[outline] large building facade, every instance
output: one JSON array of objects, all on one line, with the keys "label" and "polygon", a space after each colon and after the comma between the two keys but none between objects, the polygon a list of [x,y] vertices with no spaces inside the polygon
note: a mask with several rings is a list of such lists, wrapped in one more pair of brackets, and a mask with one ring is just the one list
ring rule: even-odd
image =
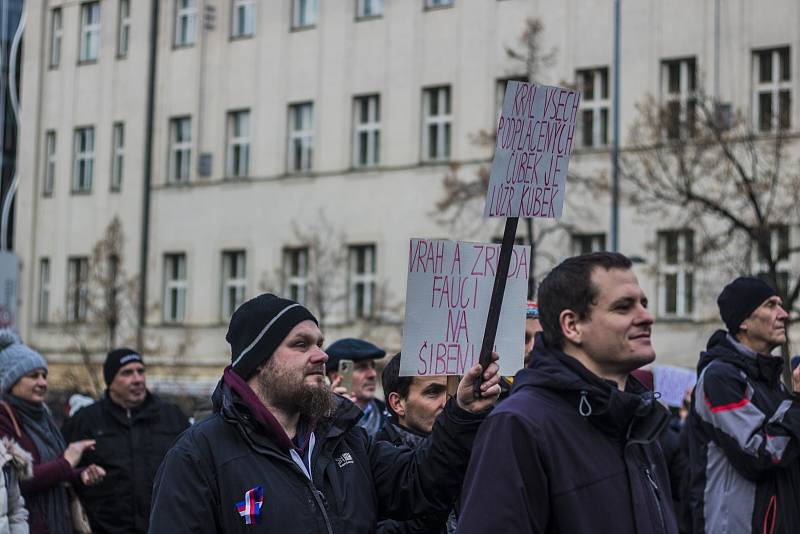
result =
[{"label": "large building facade", "polygon": [[[58,376],[83,363],[100,361],[104,345],[136,342],[137,309],[146,320],[138,335],[151,364],[152,383],[169,390],[208,389],[230,357],[224,335],[231,311],[246,298],[269,289],[303,301],[324,318],[327,336],[363,335],[390,349],[399,349],[409,237],[491,240],[502,234],[502,221],[481,219],[482,196],[465,204],[459,217],[441,209],[446,175],[473,177],[491,160],[491,147],[475,140],[493,130],[505,81],[530,74],[507,50],[526,51],[520,39],[533,17],[542,21],[541,48],[551,57],[535,74],[537,83],[578,85],[583,91],[579,136],[569,170],[603,180],[611,169],[614,13],[612,1],[498,0],[132,0],[52,1],[27,3],[19,165],[21,180],[16,218],[18,252],[22,261],[21,333],[47,356]],[[800,37],[800,3],[778,0],[767,7],[755,0],[624,2],[621,14],[620,128],[623,151],[639,104],[649,96],[662,103],[674,101],[680,114],[701,87],[748,116],[757,130],[762,115],[780,115],[788,132],[796,132]],[[660,362],[691,365],[718,322],[714,299],[728,276],[696,263],[693,227],[664,216],[655,217],[623,202],[620,213],[619,250],[631,256],[657,316],[654,338]],[[537,248],[537,276],[566,255],[610,247],[610,196],[569,184],[568,201],[559,224],[537,220],[534,227],[553,229]],[[122,310],[100,320],[92,312],[98,285],[109,279]],[[119,261],[95,274],[103,245]],[[777,231],[788,244],[799,241],[796,221]],[[797,257],[790,255],[781,267],[797,276]],[[107,230],[115,219],[124,238]]]}]

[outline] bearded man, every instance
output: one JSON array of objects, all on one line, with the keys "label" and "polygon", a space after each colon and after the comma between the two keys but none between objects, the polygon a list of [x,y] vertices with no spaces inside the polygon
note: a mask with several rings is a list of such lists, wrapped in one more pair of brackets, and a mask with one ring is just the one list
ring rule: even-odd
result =
[{"label": "bearded man", "polygon": [[[428,446],[414,451],[385,442],[372,442],[357,423],[363,412],[350,400],[332,393],[324,378],[327,355],[322,349],[324,339],[316,318],[301,304],[265,293],[240,306],[232,317],[226,339],[231,344],[232,360],[212,397],[215,414],[184,433],[162,463],[155,480],[150,534],[238,532],[257,523],[261,533],[373,533],[379,513],[399,520],[448,510],[460,486],[478,426],[500,393],[498,367],[494,362],[483,372],[479,364],[469,370],[459,384],[458,390],[437,419]],[[473,383],[484,372],[480,397],[473,395]]]}]

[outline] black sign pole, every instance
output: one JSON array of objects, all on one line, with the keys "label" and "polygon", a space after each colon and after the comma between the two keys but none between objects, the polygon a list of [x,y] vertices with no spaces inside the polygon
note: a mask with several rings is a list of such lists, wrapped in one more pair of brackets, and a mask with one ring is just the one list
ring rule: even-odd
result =
[{"label": "black sign pole", "polygon": [[[491,353],[494,346],[497,330],[508,274],[519,217],[508,217],[506,222],[494,284],[487,319],[479,360],[484,371],[491,362]],[[475,391],[479,394],[479,388],[482,382],[482,376],[475,384]]]}]

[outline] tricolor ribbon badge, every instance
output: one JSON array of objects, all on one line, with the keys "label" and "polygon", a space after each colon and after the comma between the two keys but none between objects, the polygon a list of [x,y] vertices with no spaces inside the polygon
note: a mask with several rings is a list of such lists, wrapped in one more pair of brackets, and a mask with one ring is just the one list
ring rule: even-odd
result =
[{"label": "tricolor ribbon badge", "polygon": [[239,514],[244,520],[246,525],[257,524],[260,522],[261,510],[263,503],[263,489],[260,485],[248,490],[245,494],[245,497],[243,501],[236,503],[236,508]]}]

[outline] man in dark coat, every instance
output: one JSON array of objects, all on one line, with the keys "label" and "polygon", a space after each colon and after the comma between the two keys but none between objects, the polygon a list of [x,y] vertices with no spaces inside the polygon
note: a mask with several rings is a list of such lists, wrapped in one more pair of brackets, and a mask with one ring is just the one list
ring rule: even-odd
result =
[{"label": "man in dark coat", "polygon": [[[375,441],[386,441],[398,446],[405,446],[413,449],[423,444],[432,431],[435,420],[444,408],[447,400],[446,389],[446,376],[399,376],[401,355],[397,353],[382,371],[382,382],[387,405],[391,416],[375,437]],[[439,514],[405,521],[385,520],[378,524],[377,534],[440,534],[455,531],[455,517],[448,510]]]},{"label": "man in dark coat", "polygon": [[265,293],[241,305],[232,317],[227,336],[232,352],[232,364],[226,369],[213,397],[215,414],[186,431],[167,455],[155,480],[150,534],[247,532],[252,524],[262,533],[373,533],[379,515],[402,519],[448,509],[461,484],[476,430],[499,394],[497,363],[492,363],[484,373],[480,398],[473,394],[473,383],[483,373],[479,364],[468,371],[459,386],[456,398],[450,400],[437,420],[427,444],[412,451],[384,442],[372,442],[357,423],[363,413],[349,400],[332,394],[324,375],[327,358],[316,318],[300,304]]},{"label": "man in dark coat", "polygon": [[537,295],[543,332],[537,336],[530,366],[516,374],[511,395],[492,412],[479,431],[463,487],[458,523],[458,533],[524,533],[581,534],[598,533],[675,534],[677,529],[670,501],[669,477],[657,437],[669,420],[668,412],[629,373],[655,359],[650,339],[653,318],[628,258],[618,253],[603,252],[569,258],[553,269],[542,282]]},{"label": "man in dark coat", "polygon": [[81,497],[94,532],[128,534],[147,533],[153,482],[157,468],[179,434],[189,426],[187,417],[173,404],[163,401],[146,389],[144,360],[141,355],[131,349],[121,348],[109,352],[103,368],[107,391],[99,401],[81,409],[65,423],[63,433],[67,442],[89,439],[96,440],[95,448],[85,450],[79,466],[97,464],[106,470],[106,477],[100,484],[81,488]]},{"label": "man in dark coat", "polygon": [[721,532],[787,534],[800,532],[800,406],[797,397],[788,392],[780,381],[783,363],[782,357],[771,355],[772,351],[785,342],[787,314],[776,291],[764,282],[756,278],[740,277],[725,287],[718,299],[719,310],[728,332],[720,330],[713,334],[698,364],[698,379],[687,424],[690,458],[690,506],[692,518],[692,532],[697,534]]}]

